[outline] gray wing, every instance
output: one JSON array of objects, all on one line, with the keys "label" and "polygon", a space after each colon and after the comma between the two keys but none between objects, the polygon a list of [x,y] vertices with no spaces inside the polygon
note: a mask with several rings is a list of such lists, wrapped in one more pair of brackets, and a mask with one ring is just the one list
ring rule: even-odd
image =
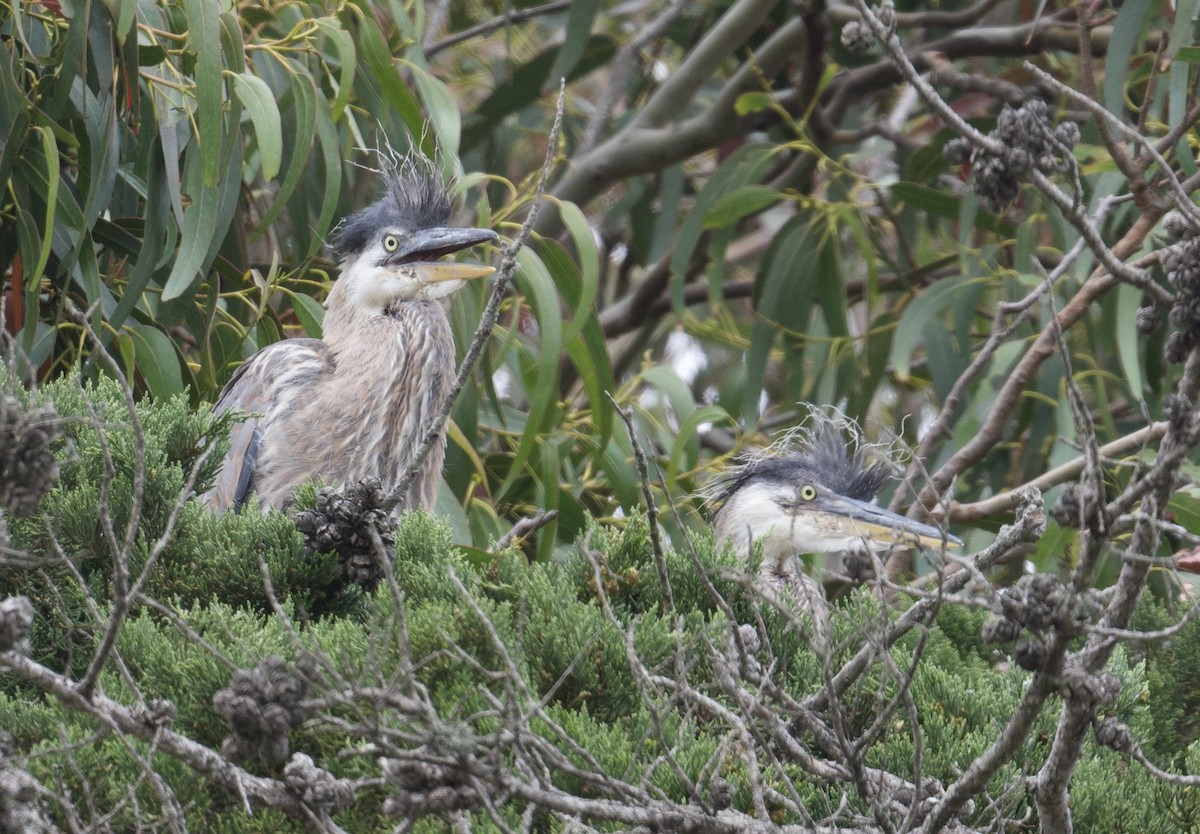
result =
[{"label": "gray wing", "polygon": [[294,394],[297,387],[310,384],[314,378],[333,370],[334,358],[331,350],[319,339],[300,338],[281,341],[260,350],[238,368],[223,390],[214,407],[214,414],[235,410],[250,415],[233,426],[230,435],[230,447],[213,487],[201,497],[217,510],[240,509],[254,488],[254,478],[260,450],[259,446],[263,431],[273,417],[285,390]]}]

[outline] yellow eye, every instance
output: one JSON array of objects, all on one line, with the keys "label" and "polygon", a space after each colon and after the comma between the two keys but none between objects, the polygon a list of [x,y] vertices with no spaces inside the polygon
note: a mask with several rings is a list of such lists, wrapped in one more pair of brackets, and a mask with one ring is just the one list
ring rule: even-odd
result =
[{"label": "yellow eye", "polygon": [[802,486],[799,492],[800,498],[805,501],[812,501],[816,499],[817,495],[817,490],[812,484],[807,484]]},{"label": "yellow eye", "polygon": [[388,234],[383,239],[383,246],[387,252],[393,252],[397,250],[399,246],[399,241],[395,235]]}]

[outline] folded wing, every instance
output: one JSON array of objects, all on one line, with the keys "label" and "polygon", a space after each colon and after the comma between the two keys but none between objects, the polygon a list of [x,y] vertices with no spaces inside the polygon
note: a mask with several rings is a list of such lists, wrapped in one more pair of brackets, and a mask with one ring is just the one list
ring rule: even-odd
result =
[{"label": "folded wing", "polygon": [[234,410],[248,415],[245,419],[235,424],[230,434],[231,444],[213,488],[201,497],[218,510],[240,509],[255,488],[255,476],[263,454],[262,443],[273,421],[285,410],[313,396],[314,387],[333,372],[335,361],[330,348],[319,339],[304,338],[283,340],[258,351],[238,369],[223,390],[214,408],[214,414]]}]

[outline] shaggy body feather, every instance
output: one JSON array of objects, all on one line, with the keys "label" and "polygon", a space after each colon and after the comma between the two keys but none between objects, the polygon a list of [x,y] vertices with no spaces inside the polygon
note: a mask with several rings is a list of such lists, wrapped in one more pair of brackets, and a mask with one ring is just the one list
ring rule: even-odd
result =
[{"label": "shaggy body feather", "polygon": [[[284,508],[297,488],[313,480],[337,487],[375,477],[389,494],[413,463],[415,452],[449,395],[455,370],[454,339],[441,301],[469,281],[495,271],[484,265],[439,261],[440,257],[498,237],[492,230],[447,227],[452,201],[434,165],[420,157],[407,157],[391,173],[385,198],[347,218],[338,237],[342,271],[327,300],[323,339],[289,339],[258,351],[236,372],[215,406],[217,412],[234,409],[250,415],[232,430],[231,447],[215,485],[205,497],[217,509],[239,508],[253,492],[262,504]],[[445,453],[445,434],[441,434],[393,512],[433,507]]]},{"label": "shaggy body feather", "polygon": [[[447,396],[454,371],[451,331],[444,311],[434,302],[405,302],[378,316],[336,305],[332,295],[324,342],[332,361],[317,375],[296,386],[283,386],[275,418],[262,427],[262,447],[256,480],[262,501],[277,506],[284,505],[294,490],[319,473],[320,479],[337,484],[377,476],[389,490],[408,466],[425,429]],[[425,467],[397,510],[431,507],[434,501],[444,457],[444,437],[432,449]],[[331,425],[333,432],[317,435],[307,429],[315,425]],[[379,368],[388,368],[391,379],[379,377]],[[406,414],[404,421],[382,418]]]}]

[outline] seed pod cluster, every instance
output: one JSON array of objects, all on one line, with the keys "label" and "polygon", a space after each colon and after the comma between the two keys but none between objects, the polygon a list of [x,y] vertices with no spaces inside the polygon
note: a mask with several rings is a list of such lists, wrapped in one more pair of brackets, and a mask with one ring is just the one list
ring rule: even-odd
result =
[{"label": "seed pod cluster", "polygon": [[967,138],[956,138],[946,143],[943,154],[952,164],[965,164],[969,161],[972,167],[972,187],[987,210],[995,214],[1003,213],[1019,194],[1021,183],[1028,180],[1034,170],[1050,175],[1066,168],[1068,156],[1081,137],[1079,126],[1073,122],[1064,122],[1056,127],[1051,124],[1046,102],[1034,96],[1016,108],[1006,105],[997,120],[996,127],[988,136],[1004,148],[1001,154],[994,154],[974,146]]},{"label": "seed pod cluster", "polygon": [[296,513],[295,524],[304,536],[309,552],[336,552],[340,558],[340,570],[344,579],[360,585],[369,592],[376,588],[383,575],[376,558],[372,529],[377,532],[386,554],[390,555],[394,550],[395,521],[389,511],[383,508],[386,492],[378,478],[369,477],[341,488],[323,488],[318,492],[315,509]]},{"label": "seed pod cluster", "polygon": [[213,709],[228,722],[232,732],[224,741],[222,751],[232,761],[243,762],[255,755],[267,766],[277,767],[287,760],[290,747],[289,733],[306,719],[309,711],[305,701],[310,685],[316,674],[316,660],[307,655],[301,657],[293,667],[278,656],[269,656],[254,670],[236,670],[227,688],[218,691],[213,698]]},{"label": "seed pod cluster", "polygon": [[1165,358],[1172,363],[1181,363],[1200,343],[1200,227],[1190,215],[1175,211],[1164,217],[1164,229],[1175,242],[1161,252],[1161,263],[1169,282],[1176,290],[1176,297],[1169,314],[1169,320],[1174,330],[1168,337],[1165,348]]},{"label": "seed pod cluster", "polygon": [[51,407],[26,408],[15,398],[0,393],[0,506],[17,517],[31,513],[51,490],[58,478],[58,468],[54,453],[60,437],[60,418]]}]

